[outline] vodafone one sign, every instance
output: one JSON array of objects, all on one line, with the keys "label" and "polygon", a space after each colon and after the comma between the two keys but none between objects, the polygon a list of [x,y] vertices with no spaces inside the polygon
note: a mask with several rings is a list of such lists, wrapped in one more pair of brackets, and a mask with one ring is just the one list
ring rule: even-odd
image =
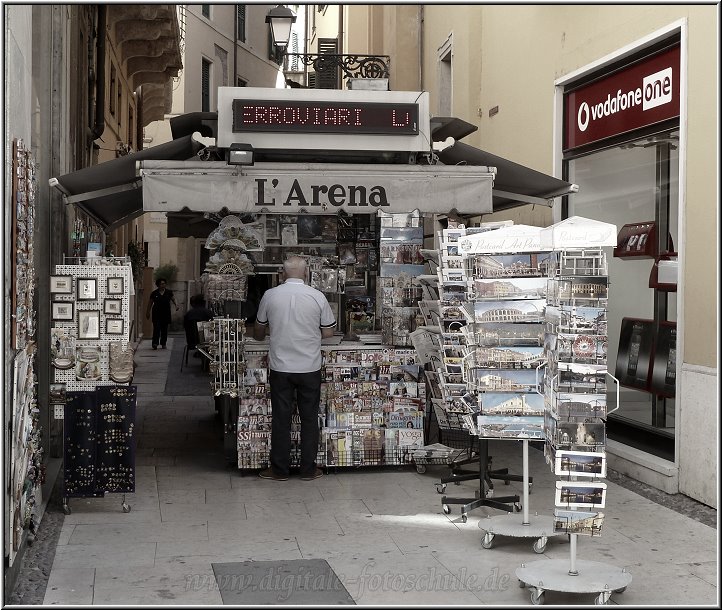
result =
[{"label": "vodafone one sign", "polygon": [[564,106],[564,150],[566,151],[640,128],[656,124],[679,116],[679,73],[680,49],[677,45],[565,95]]}]

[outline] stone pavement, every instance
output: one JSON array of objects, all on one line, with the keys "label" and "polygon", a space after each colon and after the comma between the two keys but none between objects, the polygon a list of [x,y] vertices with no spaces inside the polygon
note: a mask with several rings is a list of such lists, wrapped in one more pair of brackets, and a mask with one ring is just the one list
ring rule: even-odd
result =
[{"label": "stone pavement", "polygon": [[[183,337],[177,336],[168,341],[170,350],[151,351],[148,341],[139,346],[134,384],[138,386],[136,492],[125,497],[133,510],[123,514],[119,497],[112,493],[103,498],[71,499],[72,514],[63,517],[44,598],[37,599],[40,587],[24,587],[25,596],[10,603],[141,605],[169,604],[216,605],[222,603],[211,563],[326,558],[357,604],[432,605],[529,605],[529,592],[518,587],[515,571],[523,561],[569,561],[569,545],[565,536],[552,538],[541,556],[532,551],[532,539],[496,538],[494,548],[482,550],[480,520],[500,512],[486,507],[472,511],[464,524],[456,507],[444,516],[435,483],[446,468],[431,465],[423,475],[410,468],[339,470],[314,481],[264,481],[226,465],[222,450],[222,434],[209,390],[206,396],[168,396],[199,372],[199,360],[190,358],[181,375],[177,356]],[[678,510],[694,504],[693,519],[630,490],[634,482],[609,474],[605,524],[600,538],[579,537],[577,557],[628,569],[634,580],[624,593],[612,595],[611,603],[629,605],[717,605],[718,587],[716,511],[673,496]],[[554,505],[554,480],[539,451],[531,450],[529,468],[535,482],[529,500],[531,513],[550,514]],[[521,446],[514,442],[490,442],[495,466],[521,471]],[[546,604],[592,604],[595,596],[549,593]],[[474,497],[472,481],[448,488],[448,495]],[[497,493],[521,493],[521,484],[497,485]],[[29,582],[23,569],[16,594]],[[25,559],[32,560],[33,546]]]}]

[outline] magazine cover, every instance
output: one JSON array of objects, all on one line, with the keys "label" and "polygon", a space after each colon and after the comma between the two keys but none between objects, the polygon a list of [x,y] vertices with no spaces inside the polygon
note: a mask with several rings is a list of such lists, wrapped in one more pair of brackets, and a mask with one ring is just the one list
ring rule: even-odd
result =
[{"label": "magazine cover", "polygon": [[248,386],[258,384],[266,384],[268,380],[268,368],[246,368],[243,378],[243,384]]},{"label": "magazine cover", "polygon": [[555,506],[563,508],[605,508],[606,491],[607,487],[606,483],[600,483],[584,482],[580,483],[574,482],[556,481]]},{"label": "magazine cover", "polygon": [[399,428],[401,429],[396,429],[398,434],[398,446],[401,451],[401,459],[402,463],[408,463],[412,461],[412,457],[413,451],[424,446],[423,437],[423,430],[419,429]]},{"label": "magazine cover", "polygon": [[554,459],[554,473],[558,476],[574,476],[579,477],[602,478],[606,478],[606,454],[603,452],[592,452],[560,450],[555,452]]},{"label": "magazine cover", "polygon": [[604,520],[604,512],[573,510],[567,510],[555,508],[554,513],[554,532],[592,536],[600,536]]},{"label": "magazine cover", "polygon": [[385,435],[385,431],[380,428],[366,428],[362,432],[363,463],[366,465],[380,465],[384,463]]},{"label": "magazine cover", "polygon": [[284,224],[281,228],[281,244],[284,246],[294,246],[298,245],[297,224]]},{"label": "magazine cover", "polygon": [[302,214],[297,217],[297,236],[300,241],[320,241],[322,238],[323,225],[321,216],[315,215]]},{"label": "magazine cover", "polygon": [[424,416],[423,412],[416,411],[412,412],[389,412],[385,414],[385,424],[387,428],[406,428],[423,429],[423,422]]}]

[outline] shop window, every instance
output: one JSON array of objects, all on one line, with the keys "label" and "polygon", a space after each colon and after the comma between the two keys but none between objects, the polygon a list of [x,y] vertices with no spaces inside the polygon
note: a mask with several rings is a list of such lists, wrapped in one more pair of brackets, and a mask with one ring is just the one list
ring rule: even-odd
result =
[{"label": "shop window", "polygon": [[201,84],[201,112],[209,112],[211,103],[210,96],[210,91],[211,85],[210,81],[211,77],[211,62],[205,59],[202,59]]},{"label": "shop window", "polygon": [[[658,231],[667,232],[673,244],[678,244],[679,174],[678,132],[674,130],[648,136],[566,161],[567,180],[579,185],[579,191],[568,201],[568,216],[580,216],[615,224],[619,230],[624,224],[655,221]],[[619,349],[622,318],[673,320],[677,318],[676,292],[661,293],[649,287],[650,273],[654,261],[650,258],[614,257],[610,247],[607,253],[609,276],[613,284],[609,291],[607,368],[614,374]],[[628,426],[672,438],[675,430],[674,399],[660,397],[651,392],[622,386],[620,390],[620,409],[609,417]],[[608,387],[610,406],[616,402],[616,389],[611,383]],[[654,452],[654,447],[643,448]]]}]

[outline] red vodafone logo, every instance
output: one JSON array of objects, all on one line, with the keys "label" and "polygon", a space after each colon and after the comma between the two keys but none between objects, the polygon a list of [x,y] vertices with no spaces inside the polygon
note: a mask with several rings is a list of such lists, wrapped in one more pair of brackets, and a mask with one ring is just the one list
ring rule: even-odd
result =
[{"label": "red vodafone logo", "polygon": [[620,71],[609,77],[597,81],[565,95],[565,151],[580,146],[679,116],[679,45]]}]

